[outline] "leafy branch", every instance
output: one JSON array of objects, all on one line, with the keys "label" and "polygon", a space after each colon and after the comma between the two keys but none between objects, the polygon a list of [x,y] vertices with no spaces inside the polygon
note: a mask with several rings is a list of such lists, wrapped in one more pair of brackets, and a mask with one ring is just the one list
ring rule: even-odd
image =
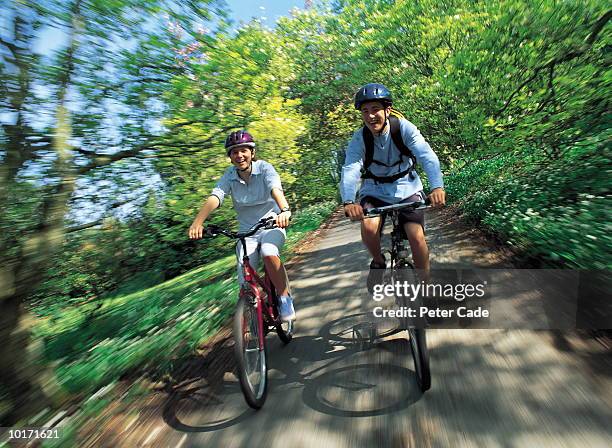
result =
[{"label": "leafy branch", "polygon": [[[526,86],[536,79],[541,72],[548,69],[551,78],[556,65],[575,59],[583,55],[591,49],[598,35],[612,16],[612,10],[609,10],[601,17],[596,21],[589,35],[585,40],[584,44],[574,49],[552,59],[547,62],[536,67],[531,75],[516,88],[505,102],[505,106],[495,113],[496,118],[505,112],[512,102],[515,96]],[[549,80],[549,87],[552,86],[552,80]]]}]

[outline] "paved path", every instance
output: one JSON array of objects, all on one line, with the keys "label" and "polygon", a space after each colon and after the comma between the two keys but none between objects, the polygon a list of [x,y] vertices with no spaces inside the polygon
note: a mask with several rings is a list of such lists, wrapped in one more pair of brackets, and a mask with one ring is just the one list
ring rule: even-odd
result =
[{"label": "paved path", "polygon": [[[195,372],[204,372],[205,379],[199,380],[195,374],[185,376],[172,395],[158,393],[134,417],[115,420],[115,436],[105,442],[114,446],[223,447],[470,447],[607,447],[612,443],[611,358],[601,345],[572,334],[515,330],[430,330],[428,334],[433,378],[431,390],[422,395],[416,387],[408,342],[399,334],[372,345],[355,339],[355,327],[359,327],[369,300],[363,290],[368,258],[359,240],[359,226],[337,217],[290,270],[298,317],[296,336],[286,347],[273,335],[268,336],[270,389],[265,407],[256,413],[246,406],[232,371],[231,339],[220,336],[211,351],[196,362]],[[427,226],[434,267],[509,266],[504,256],[475,232],[454,223],[449,211],[433,213]]]}]

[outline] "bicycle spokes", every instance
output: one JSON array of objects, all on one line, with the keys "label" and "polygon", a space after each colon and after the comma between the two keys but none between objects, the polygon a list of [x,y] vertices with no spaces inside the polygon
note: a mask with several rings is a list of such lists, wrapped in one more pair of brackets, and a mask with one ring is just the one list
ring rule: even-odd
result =
[{"label": "bicycle spokes", "polygon": [[238,300],[234,322],[235,354],[237,362],[238,375],[243,393],[248,404],[255,408],[259,408],[264,404],[267,387],[267,371],[264,335],[261,329],[258,313],[258,308],[253,303],[252,298],[243,296]]},{"label": "bicycle spokes", "polygon": [[252,305],[247,305],[244,319],[245,325],[244,349],[246,365],[247,375],[251,384],[256,385],[260,382],[259,375],[260,377],[261,360],[259,342],[260,336],[256,310]]}]

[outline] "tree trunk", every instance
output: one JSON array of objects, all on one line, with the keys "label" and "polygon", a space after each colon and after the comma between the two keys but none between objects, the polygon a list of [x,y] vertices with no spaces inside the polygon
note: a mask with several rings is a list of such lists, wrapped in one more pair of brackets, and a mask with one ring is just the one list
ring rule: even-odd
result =
[{"label": "tree trunk", "polygon": [[[33,352],[30,339],[30,320],[24,310],[24,301],[41,282],[47,270],[53,253],[60,247],[64,237],[64,217],[68,210],[69,199],[74,189],[76,179],[72,153],[69,143],[71,132],[69,112],[66,106],[67,93],[74,70],[74,57],[78,44],[77,37],[82,26],[80,11],[80,0],[76,0],[72,6],[72,26],[70,30],[66,61],[59,79],[55,133],[52,137],[52,145],[56,155],[52,174],[60,181],[43,197],[39,222],[34,231],[16,241],[2,241],[6,244],[18,244],[18,248],[0,247],[6,254],[10,248],[16,255],[4,258],[0,271],[0,426],[11,426],[43,409],[49,401],[37,380],[40,376],[37,370],[39,358]],[[12,158],[6,158],[2,171],[2,200],[6,200],[3,193],[8,192],[24,159],[32,155],[24,151],[29,145],[21,131],[6,135],[10,139],[6,149],[19,152]],[[15,52],[16,65],[24,71],[30,68],[19,63],[21,54]],[[30,95],[29,85],[22,85],[18,95]],[[12,160],[16,168],[12,169],[5,163]],[[22,19],[16,17],[16,25]]]},{"label": "tree trunk", "polygon": [[32,416],[49,405],[49,400],[44,392],[42,387],[37,381],[39,356],[34,352],[30,337],[29,319],[24,311],[22,300],[16,295],[2,302],[0,318],[0,368],[0,426],[14,426],[18,422]]}]

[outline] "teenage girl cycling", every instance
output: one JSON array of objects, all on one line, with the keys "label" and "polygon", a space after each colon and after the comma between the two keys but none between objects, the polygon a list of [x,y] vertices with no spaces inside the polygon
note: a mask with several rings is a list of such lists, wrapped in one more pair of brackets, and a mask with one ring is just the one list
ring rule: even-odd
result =
[{"label": "teenage girl cycling", "polygon": [[[290,292],[286,271],[280,259],[279,254],[286,237],[285,229],[288,225],[291,212],[283,191],[279,175],[271,164],[261,160],[255,160],[255,142],[248,132],[243,130],[230,133],[226,140],[225,149],[232,163],[204,203],[189,229],[189,238],[194,239],[202,238],[204,231],[203,224],[211,213],[220,206],[226,195],[231,195],[239,224],[239,232],[246,231],[263,218],[275,215],[277,228],[261,230],[254,235],[246,239],[247,251],[253,267],[257,267],[260,252],[271,281],[279,295],[281,320],[286,321],[294,320],[296,316]],[[238,262],[238,278],[240,285],[244,282],[242,270],[243,249],[239,242],[236,249]]]}]

